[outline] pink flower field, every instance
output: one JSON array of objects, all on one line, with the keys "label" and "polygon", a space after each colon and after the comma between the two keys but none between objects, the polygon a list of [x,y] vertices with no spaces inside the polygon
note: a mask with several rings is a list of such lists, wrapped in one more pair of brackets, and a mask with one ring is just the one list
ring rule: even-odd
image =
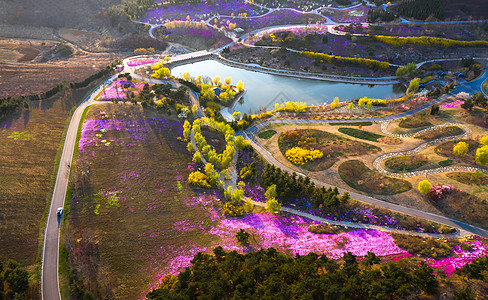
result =
[{"label": "pink flower field", "polygon": [[467,243],[473,248],[470,250],[462,250],[460,245],[456,246],[452,248],[453,256],[445,258],[439,260],[429,259],[426,260],[427,264],[435,269],[440,269],[449,276],[453,274],[455,270],[461,268],[465,265],[470,263],[479,257],[486,256],[488,253],[488,247],[477,240]]},{"label": "pink flower field", "polygon": [[260,214],[249,214],[241,218],[224,219],[214,228],[208,233],[220,236],[223,243],[222,247],[227,250],[239,250],[243,247],[237,245],[234,238],[235,234],[242,228],[257,237],[259,248],[269,248],[274,247],[292,255],[298,254],[303,255],[313,252],[320,254],[325,254],[330,258],[336,259],[340,258],[347,252],[351,252],[357,256],[365,256],[369,250],[379,256],[401,254],[406,252],[395,245],[393,238],[385,232],[373,230],[365,230],[361,229],[335,235],[319,234],[315,234],[308,231],[310,223],[306,221],[301,217],[291,216],[283,218],[267,213]]}]

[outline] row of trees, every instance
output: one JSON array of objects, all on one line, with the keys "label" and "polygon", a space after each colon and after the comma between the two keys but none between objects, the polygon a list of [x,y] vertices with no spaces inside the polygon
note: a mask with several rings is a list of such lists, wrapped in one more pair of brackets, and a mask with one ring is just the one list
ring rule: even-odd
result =
[{"label": "row of trees", "polygon": [[418,298],[437,294],[439,286],[432,268],[422,264],[411,269],[396,263],[388,263],[373,269],[372,266],[379,263],[380,259],[370,251],[360,263],[354,255],[349,252],[344,255],[342,263],[314,253],[293,257],[280,253],[273,248],[242,254],[236,251],[226,252],[220,246],[213,250],[214,255],[199,253],[193,259],[192,266],[187,268],[177,276],[171,275],[166,276],[158,288],[147,294],[147,299],[155,300],[162,299],[192,299],[196,298],[215,299],[348,299],[381,299]]},{"label": "row of trees", "polygon": [[479,40],[473,41],[462,41],[445,38],[434,37],[426,36],[411,36],[409,37],[393,36],[373,35],[373,38],[379,42],[397,47],[402,46],[406,44],[410,44],[426,46],[436,46],[449,47],[458,46],[463,47],[488,46],[488,41]]},{"label": "row of trees", "polygon": [[329,63],[346,64],[363,65],[373,69],[387,69],[391,66],[389,63],[371,59],[359,58],[344,57],[326,54],[324,53],[305,51],[303,51],[299,54],[306,57],[329,62]]}]

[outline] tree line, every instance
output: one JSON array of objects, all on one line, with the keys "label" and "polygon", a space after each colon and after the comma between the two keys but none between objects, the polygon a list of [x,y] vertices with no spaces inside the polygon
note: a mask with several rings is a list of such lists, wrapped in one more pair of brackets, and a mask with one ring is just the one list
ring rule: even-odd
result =
[{"label": "tree line", "polygon": [[214,255],[198,253],[192,261],[192,266],[188,267],[177,276],[167,274],[158,288],[147,294],[147,299],[153,300],[166,299],[385,299],[416,298],[439,294],[439,283],[433,273],[433,269],[424,264],[412,268],[398,263],[389,263],[372,268],[381,261],[375,254],[370,252],[359,262],[355,256],[349,252],[345,254],[341,262],[313,253],[303,256],[297,255],[293,257],[282,254],[273,248],[239,255],[236,250],[228,252],[217,246],[213,251]]}]

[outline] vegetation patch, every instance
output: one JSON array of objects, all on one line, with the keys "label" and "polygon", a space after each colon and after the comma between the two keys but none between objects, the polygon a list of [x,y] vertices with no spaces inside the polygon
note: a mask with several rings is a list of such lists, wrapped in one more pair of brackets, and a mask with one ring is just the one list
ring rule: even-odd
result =
[{"label": "vegetation patch", "polygon": [[327,224],[319,224],[315,225],[310,225],[308,231],[317,234],[336,234],[344,232],[349,232],[357,229],[353,228],[346,228],[342,226],[339,226]]},{"label": "vegetation patch", "polygon": [[411,189],[412,185],[407,181],[399,179],[387,177],[374,170],[369,169],[364,163],[358,160],[352,160],[342,163],[339,167],[339,174],[342,180],[355,189],[369,193],[384,195],[391,195],[405,192]]},{"label": "vegetation patch", "polygon": [[428,163],[428,161],[425,156],[421,155],[407,155],[403,156],[398,156],[390,158],[385,161],[385,166],[390,169],[397,171],[404,171],[402,170],[408,171],[417,169],[423,166]]},{"label": "vegetation patch", "polygon": [[385,136],[378,134],[367,131],[362,130],[353,128],[339,128],[338,131],[344,134],[355,137],[360,139],[372,141],[376,142],[381,138]]},{"label": "vegetation patch", "polygon": [[366,143],[351,140],[328,132],[314,129],[301,129],[299,130],[293,130],[281,133],[278,143],[280,150],[286,158],[288,149],[289,150],[296,147],[313,151],[314,150],[318,150],[323,153],[323,156],[312,161],[307,162],[301,166],[305,169],[312,171],[324,170],[330,167],[342,156],[355,156],[374,153],[380,151],[380,148]]},{"label": "vegetation patch", "polygon": [[258,134],[258,137],[262,139],[268,139],[275,135],[277,132],[274,130],[265,130],[267,131],[263,131]]},{"label": "vegetation patch", "polygon": [[424,139],[429,140],[441,138],[450,136],[454,136],[462,134],[464,131],[460,128],[456,126],[447,126],[449,127],[444,127],[435,129],[415,137],[415,138],[420,139]]},{"label": "vegetation patch", "polygon": [[488,187],[488,176],[482,173],[477,171],[478,172],[454,172],[446,174],[447,178],[453,179],[464,184],[471,185],[487,185]]},{"label": "vegetation patch", "polygon": [[403,234],[391,233],[392,237],[394,238],[397,245],[411,254],[416,255],[423,258],[429,258],[438,259],[450,256],[452,254],[451,247],[459,245],[459,240],[455,239],[447,239],[443,240],[431,238],[427,238]]},{"label": "vegetation patch", "polygon": [[482,199],[461,190],[454,189],[451,192],[443,194],[441,198],[436,198],[436,200],[432,201],[437,208],[451,218],[455,218],[458,220],[470,223],[483,228],[488,228],[488,220],[486,217],[488,214],[488,203],[486,199]]},{"label": "vegetation patch", "polygon": [[402,118],[398,126],[402,128],[417,128],[428,127],[433,125],[429,120],[428,114],[426,113],[420,112],[422,113],[414,114],[414,115]]},{"label": "vegetation patch", "polygon": [[453,163],[453,160],[449,159],[441,161],[438,164],[443,167],[447,167],[448,166],[453,165],[454,161]]}]

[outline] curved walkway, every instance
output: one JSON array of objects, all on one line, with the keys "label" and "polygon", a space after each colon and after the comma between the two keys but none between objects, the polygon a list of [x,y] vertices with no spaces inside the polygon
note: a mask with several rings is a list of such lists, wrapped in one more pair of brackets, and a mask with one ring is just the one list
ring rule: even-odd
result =
[{"label": "curved walkway", "polygon": [[393,157],[417,154],[421,151],[427,148],[446,141],[464,138],[471,135],[472,131],[466,126],[462,124],[452,123],[446,123],[428,128],[411,134],[394,134],[387,130],[390,121],[386,121],[381,124],[381,131],[387,135],[393,137],[401,138],[418,136],[430,131],[451,126],[456,126],[462,128],[464,132],[462,134],[445,137],[426,142],[410,150],[399,152],[392,152],[381,155],[374,160],[373,163],[374,168],[385,175],[393,177],[404,178],[438,173],[458,171],[479,172],[488,173],[488,169],[469,166],[452,166],[406,172],[390,172],[383,167],[383,161]]}]

